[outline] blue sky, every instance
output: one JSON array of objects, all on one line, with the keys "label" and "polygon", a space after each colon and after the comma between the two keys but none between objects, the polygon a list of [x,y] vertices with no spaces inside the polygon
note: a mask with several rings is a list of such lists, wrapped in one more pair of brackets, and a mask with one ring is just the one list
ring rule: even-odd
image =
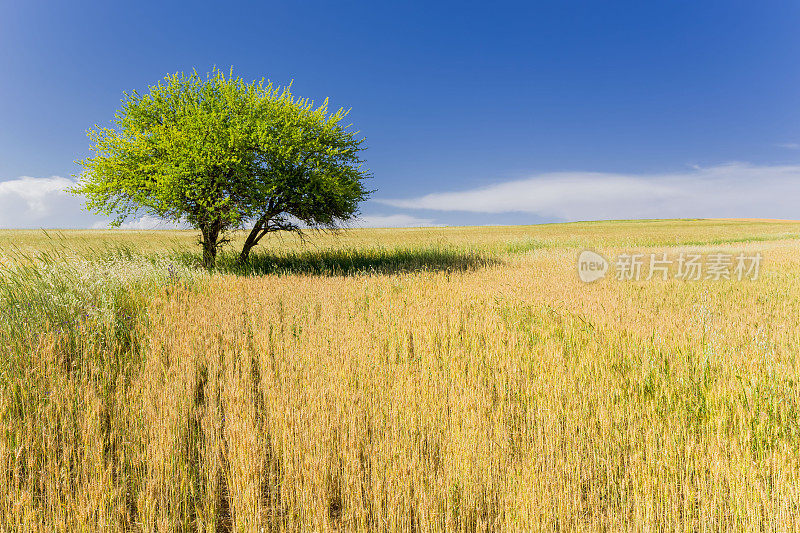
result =
[{"label": "blue sky", "polygon": [[[362,207],[364,225],[500,224],[624,217],[708,216],[800,218],[800,46],[800,2],[689,1],[473,3],[306,2],[302,3],[106,2],[47,3],[37,1],[0,3],[0,227],[88,227],[104,221],[80,211],[80,202],[63,193],[88,150],[87,127],[108,124],[125,90],[144,89],[171,72],[233,67],[245,79],[267,78],[281,84],[294,80],[295,93],[353,109],[349,118],[368,140],[367,162],[375,177],[370,186],[378,192]],[[131,222],[145,228],[148,219]]]}]

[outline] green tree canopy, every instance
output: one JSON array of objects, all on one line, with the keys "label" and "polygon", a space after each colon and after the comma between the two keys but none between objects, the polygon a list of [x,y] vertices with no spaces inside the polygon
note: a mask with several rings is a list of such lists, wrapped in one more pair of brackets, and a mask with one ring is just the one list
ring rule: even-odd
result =
[{"label": "green tree canopy", "polygon": [[75,192],[86,196],[88,209],[116,217],[113,222],[116,226],[135,213],[145,212],[168,220],[184,222],[200,230],[204,264],[213,267],[219,246],[226,241],[225,233],[236,228],[251,227],[238,260],[245,263],[251,250],[265,234],[279,230],[300,231],[303,227],[334,228],[358,214],[358,206],[369,194],[362,181],[369,176],[360,157],[364,140],[342,122],[348,111],[341,109],[329,114],[327,100],[316,108],[309,99],[292,96],[291,87],[278,87],[264,81],[248,82],[215,69],[204,78],[194,73],[169,75],[145,94],[124,93],[121,109],[116,112],[112,128],[94,126],[88,133],[93,154],[78,163],[84,168]]}]

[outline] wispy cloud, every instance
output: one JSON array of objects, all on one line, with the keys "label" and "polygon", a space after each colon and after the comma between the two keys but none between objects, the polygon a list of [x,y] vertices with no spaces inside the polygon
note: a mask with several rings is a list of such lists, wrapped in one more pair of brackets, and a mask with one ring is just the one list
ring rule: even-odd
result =
[{"label": "wispy cloud", "polygon": [[784,148],[792,150],[796,150],[800,149],[800,143],[789,142],[787,143],[780,143],[776,145],[779,147]]},{"label": "wispy cloud", "polygon": [[[25,176],[0,182],[0,228],[108,228],[109,220],[92,214],[84,210],[84,200],[68,191],[77,183],[69,178],[57,176],[42,178]],[[122,229],[167,229],[179,226],[151,216],[144,216],[128,221],[122,225]]]},{"label": "wispy cloud", "polygon": [[[39,178],[26,176],[10,180],[0,181],[0,228],[85,228],[102,229],[110,227],[110,219],[92,214],[85,210],[83,199],[69,192],[70,188],[77,184],[72,179],[56,176],[45,178]],[[419,227],[436,225],[432,218],[417,217],[406,214],[371,214],[362,216],[352,222],[351,227]],[[171,222],[149,215],[145,215],[125,221],[120,229],[144,230],[149,229],[184,229],[188,226]]]},{"label": "wispy cloud", "polygon": [[[145,230],[160,229],[188,229],[187,225],[164,220],[150,215],[145,215],[122,223],[117,229]],[[92,225],[92,229],[104,229],[111,228],[110,224],[110,220],[106,219],[97,222]]]},{"label": "wispy cloud", "polygon": [[[459,191],[444,191],[410,198],[376,199],[372,202],[403,209],[428,210],[425,215],[402,213],[364,215],[351,223],[352,227],[416,227],[440,225],[434,212],[453,212],[447,217],[450,222],[460,223],[459,213],[484,213],[480,223],[491,223],[495,214],[501,221],[508,212],[533,214],[545,220],[592,220],[627,218],[742,217],[800,219],[800,165],[770,166],[732,163],[708,167],[693,167],[681,172],[654,174],[623,174],[592,172],[556,172]],[[81,198],[66,191],[76,183],[64,177],[35,178],[27,176],[0,182],[0,228],[100,228],[108,226],[109,220],[86,212]],[[151,216],[143,216],[126,222],[122,227],[128,229],[165,229],[183,227]]]},{"label": "wispy cloud", "polygon": [[355,220],[351,225],[353,227],[390,228],[436,226],[434,219],[416,217],[404,214],[394,214],[390,215],[364,215]]},{"label": "wispy cloud", "polygon": [[67,192],[67,189],[75,184],[72,180],[57,176],[46,178],[24,177],[0,182],[0,227],[8,228],[55,227],[85,227],[91,223],[92,217],[81,211],[81,199]]},{"label": "wispy cloud", "polygon": [[542,174],[526,179],[510,181],[467,190],[442,192],[406,199],[375,199],[380,203],[398,208],[483,213],[527,213],[564,220],[586,220],[631,218],[736,217],[800,218],[800,166],[759,166],[742,163],[731,163],[704,168],[695,167],[683,172],[647,175],[588,172],[561,172]]}]

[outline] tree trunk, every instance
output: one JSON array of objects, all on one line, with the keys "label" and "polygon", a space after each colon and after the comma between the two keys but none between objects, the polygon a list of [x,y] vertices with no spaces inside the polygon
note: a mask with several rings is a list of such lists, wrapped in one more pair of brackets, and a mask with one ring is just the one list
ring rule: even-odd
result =
[{"label": "tree trunk", "polygon": [[203,266],[208,269],[211,269],[215,267],[217,249],[216,244],[206,240],[203,240]]},{"label": "tree trunk", "polygon": [[241,252],[237,260],[237,265],[241,266],[247,263],[249,259],[249,253],[252,248],[257,245],[258,242],[264,234],[262,231],[266,222],[265,218],[262,218],[257,221],[247,238],[244,244]]},{"label": "tree trunk", "polygon": [[245,264],[249,261],[249,253],[252,248],[255,244],[249,246],[245,244],[237,260],[237,265],[241,266]]},{"label": "tree trunk", "polygon": [[203,250],[203,266],[208,269],[214,268],[215,267],[218,244],[219,231],[218,224],[213,224],[201,228],[203,238],[202,242]]}]

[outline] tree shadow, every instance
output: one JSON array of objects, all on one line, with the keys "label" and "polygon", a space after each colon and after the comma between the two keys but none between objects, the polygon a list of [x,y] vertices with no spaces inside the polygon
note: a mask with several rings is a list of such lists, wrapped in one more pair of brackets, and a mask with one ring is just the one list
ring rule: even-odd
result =
[{"label": "tree shadow", "polygon": [[370,249],[314,250],[284,253],[264,252],[251,253],[249,263],[242,265],[236,265],[237,254],[224,252],[217,258],[216,271],[240,275],[297,274],[336,276],[375,274],[383,275],[422,271],[431,272],[453,272],[474,270],[497,263],[496,259],[476,252],[441,248],[420,248],[416,249]]}]

